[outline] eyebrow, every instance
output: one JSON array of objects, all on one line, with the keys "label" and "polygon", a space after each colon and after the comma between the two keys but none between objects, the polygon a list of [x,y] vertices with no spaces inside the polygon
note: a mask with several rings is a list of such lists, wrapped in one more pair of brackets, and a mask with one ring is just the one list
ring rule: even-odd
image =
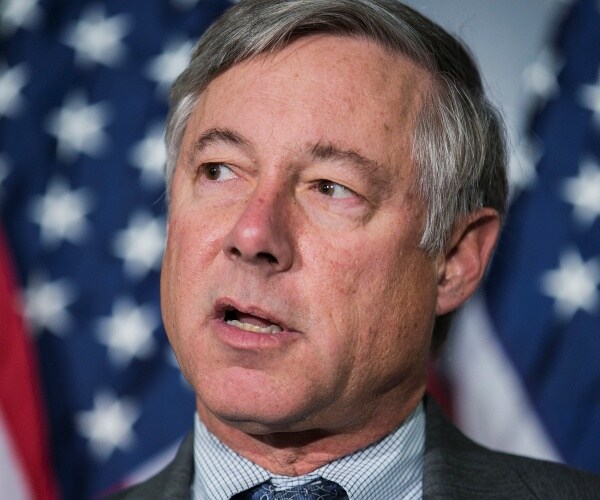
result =
[{"label": "eyebrow", "polygon": [[382,165],[376,161],[368,158],[353,150],[349,149],[342,149],[331,143],[318,143],[312,147],[311,154],[315,159],[341,161],[348,162],[358,167],[362,174],[372,174],[382,169]]},{"label": "eyebrow", "polygon": [[193,162],[195,156],[201,153],[210,146],[217,144],[226,144],[240,146],[246,148],[250,148],[250,143],[244,138],[242,136],[231,130],[226,128],[211,128],[206,131],[194,142],[193,146],[190,150],[188,157],[188,163]]},{"label": "eyebrow", "polygon": [[318,143],[312,147],[311,153],[314,159],[339,162],[350,165],[355,168],[362,177],[369,180],[369,184],[373,187],[374,191],[379,194],[379,197],[387,197],[391,191],[390,174],[391,170],[375,160],[366,157],[354,150],[350,149],[343,149],[338,147],[332,143]]}]

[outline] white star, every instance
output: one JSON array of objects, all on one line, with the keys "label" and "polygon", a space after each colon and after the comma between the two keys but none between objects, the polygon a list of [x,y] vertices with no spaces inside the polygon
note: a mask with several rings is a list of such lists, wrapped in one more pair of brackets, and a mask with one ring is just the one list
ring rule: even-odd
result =
[{"label": "white star", "polygon": [[20,27],[31,29],[35,27],[40,23],[42,11],[38,4],[38,0],[3,0],[0,4],[0,33],[9,36]]},{"label": "white star", "polygon": [[52,113],[46,125],[47,131],[58,140],[58,157],[67,162],[75,160],[79,154],[86,154],[90,156],[97,156],[104,151],[108,143],[108,138],[103,129],[108,123],[111,116],[110,109],[106,103],[87,104],[86,99],[78,93],[67,97],[62,108]]},{"label": "white star", "polygon": [[88,439],[90,448],[94,456],[99,460],[104,461],[108,459],[116,449],[125,450],[131,448],[135,441],[135,436],[132,429],[133,425],[140,415],[139,408],[130,397],[118,399],[113,393],[106,391],[100,391],[94,397],[94,406],[91,410],[78,412],[75,416],[75,423],[78,431],[84,438]]},{"label": "white star", "polygon": [[542,156],[542,144],[538,141],[531,139],[524,139],[519,144],[511,159],[509,171],[509,178],[511,186],[517,189],[510,191],[522,190],[534,185],[537,180],[537,176],[536,167],[538,162]]},{"label": "white star", "polygon": [[0,116],[13,117],[22,109],[24,102],[21,91],[27,83],[29,70],[24,62],[11,68],[4,66],[0,69]]},{"label": "white star", "polygon": [[78,22],[69,27],[64,36],[64,43],[74,49],[76,61],[85,67],[95,63],[103,64],[107,66],[115,66],[122,60],[125,54],[125,46],[122,41],[123,37],[128,33],[131,27],[131,20],[128,14],[119,14],[112,17],[106,17],[104,10],[100,5],[94,5],[86,10],[81,16]]},{"label": "white star", "polygon": [[160,323],[153,308],[149,306],[137,306],[129,299],[120,299],[115,302],[111,317],[101,319],[98,324],[97,334],[101,343],[107,346],[111,360],[117,365],[124,365],[130,363],[133,358],[143,359],[148,357],[155,351],[155,345],[152,333],[158,327]]},{"label": "white star", "polygon": [[150,187],[164,185],[164,175],[163,170],[166,159],[166,148],[164,142],[163,129],[162,124],[154,124],[149,128],[145,138],[136,143],[130,152],[130,159],[134,166],[141,170],[141,179],[144,184]]},{"label": "white star", "polygon": [[541,289],[544,294],[555,299],[555,312],[562,320],[569,320],[580,308],[593,315],[597,309],[600,299],[597,287],[600,282],[600,258],[591,259],[584,263],[579,253],[572,248],[560,257],[559,269],[545,272],[541,279]]},{"label": "white star", "polygon": [[591,85],[582,85],[579,91],[579,98],[581,105],[593,111],[593,117],[596,126],[600,128],[600,71],[599,71],[597,84]]},{"label": "white star", "polygon": [[565,180],[562,189],[562,194],[563,198],[574,206],[574,214],[577,221],[585,227],[591,226],[600,214],[600,167],[597,162],[590,159],[582,163],[580,169],[579,176]]},{"label": "white star", "polygon": [[553,52],[547,48],[542,50],[534,62],[525,68],[523,72],[523,80],[525,88],[539,97],[546,99],[551,97],[557,94],[559,90],[557,75],[565,62]]},{"label": "white star", "polygon": [[67,240],[73,243],[81,243],[90,232],[89,225],[85,217],[91,211],[92,197],[88,190],[84,188],[71,191],[65,181],[61,179],[55,179],[50,183],[44,196],[40,196],[33,199],[30,206],[30,214],[31,220],[40,226],[41,243],[48,248],[54,248],[63,240]]},{"label": "white star", "polygon": [[192,41],[186,40],[173,40],[166,44],[162,53],[150,60],[146,68],[146,74],[149,78],[157,83],[159,91],[165,95],[173,82],[186,67],[189,61],[193,45]]},{"label": "white star", "polygon": [[75,289],[67,279],[61,279],[54,281],[48,281],[40,276],[33,276],[24,292],[25,308],[25,315],[35,334],[45,329],[58,336],[64,336],[72,323],[72,319],[66,308],[75,301],[76,297]]},{"label": "white star", "polygon": [[137,212],[130,218],[128,228],[118,233],[114,240],[113,247],[115,255],[123,259],[125,271],[131,278],[137,279],[143,277],[152,269],[159,270],[164,247],[165,231],[165,223],[163,218],[154,218],[146,212]]}]

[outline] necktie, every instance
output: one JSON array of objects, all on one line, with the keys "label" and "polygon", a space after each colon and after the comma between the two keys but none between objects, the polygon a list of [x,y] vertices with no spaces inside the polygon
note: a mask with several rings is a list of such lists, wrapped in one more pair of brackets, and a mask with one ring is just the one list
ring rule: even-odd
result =
[{"label": "necktie", "polygon": [[342,487],[334,482],[322,478],[308,484],[283,490],[276,490],[274,486],[268,482],[264,483],[232,497],[232,500],[335,500],[347,500],[348,496]]}]

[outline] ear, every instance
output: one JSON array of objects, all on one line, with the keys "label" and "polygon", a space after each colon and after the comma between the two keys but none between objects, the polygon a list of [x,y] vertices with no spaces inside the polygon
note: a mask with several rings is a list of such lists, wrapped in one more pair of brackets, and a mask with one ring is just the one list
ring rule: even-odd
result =
[{"label": "ear", "polygon": [[439,256],[438,267],[438,294],[436,315],[444,315],[458,308],[474,293],[482,278],[490,259],[500,231],[500,217],[497,211],[490,208],[483,208],[467,216],[457,224],[452,232],[452,236],[443,254]]}]

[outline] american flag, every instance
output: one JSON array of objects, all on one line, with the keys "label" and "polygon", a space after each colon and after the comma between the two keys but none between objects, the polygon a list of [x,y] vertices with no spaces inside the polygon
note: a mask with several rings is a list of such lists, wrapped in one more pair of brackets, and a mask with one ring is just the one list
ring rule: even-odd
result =
[{"label": "american flag", "polygon": [[[185,64],[194,40],[228,4],[219,0],[1,0],[0,5],[0,216],[10,255],[4,255],[0,241],[0,307],[0,330],[0,497],[85,499],[143,477],[162,463],[192,424],[193,396],[180,375],[161,326],[158,299],[158,271],[162,254],[165,221],[162,132],[168,86]],[[597,0],[575,2],[555,46],[545,52],[531,79],[540,98],[527,147],[532,168],[522,163],[517,183],[520,187],[483,296],[492,318],[492,328],[562,460],[600,473],[600,299],[598,289],[600,278],[600,7]],[[498,373],[491,373],[480,408],[504,403],[495,385]],[[471,345],[463,366],[476,364]],[[35,344],[40,369],[36,365],[26,330]],[[21,323],[16,306],[22,304],[26,323]],[[16,456],[16,465],[3,461],[6,453]],[[50,458],[43,450],[48,433]],[[47,413],[46,430],[39,414]],[[487,380],[480,370],[475,377]]]},{"label": "american flag", "polygon": [[[230,4],[223,0],[3,0],[0,4],[0,220],[6,234],[28,327],[37,348],[43,403],[47,412],[52,466],[58,480],[60,496],[66,499],[90,498],[151,471],[193,425],[194,398],[180,374],[165,336],[160,319],[158,282],[165,229],[165,203],[162,170],[165,154],[162,138],[169,85],[185,66],[193,44],[206,27]],[[23,374],[17,369],[11,373],[4,364],[1,373],[0,423],[11,437],[11,448],[22,460],[23,497],[53,498],[49,480],[42,487],[38,475],[48,474],[47,460],[23,460],[36,449],[14,435],[44,436],[44,430],[23,428],[35,423],[26,407],[9,403],[24,395],[33,406],[36,395],[15,378]],[[1,359],[16,357],[15,339],[24,333],[0,316]],[[6,499],[10,489],[0,481],[0,496]]]},{"label": "american flag", "polygon": [[533,94],[534,112],[526,136],[518,150],[512,175],[513,199],[506,225],[477,305],[468,308],[455,338],[449,345],[448,361],[451,383],[456,393],[454,400],[455,415],[467,433],[493,447],[565,462],[575,467],[600,473],[600,102],[600,1],[580,0],[569,5],[552,44],[546,46],[535,63],[526,70],[525,82]]},{"label": "american flag", "polygon": [[531,127],[532,147],[538,160],[521,185],[522,191],[515,200],[495,261],[485,287],[485,294],[494,329],[517,371],[535,410],[561,457],[570,464],[600,473],[600,116],[600,1],[583,0],[574,4],[548,57],[554,64],[556,79],[546,82],[543,107],[534,116]]}]

